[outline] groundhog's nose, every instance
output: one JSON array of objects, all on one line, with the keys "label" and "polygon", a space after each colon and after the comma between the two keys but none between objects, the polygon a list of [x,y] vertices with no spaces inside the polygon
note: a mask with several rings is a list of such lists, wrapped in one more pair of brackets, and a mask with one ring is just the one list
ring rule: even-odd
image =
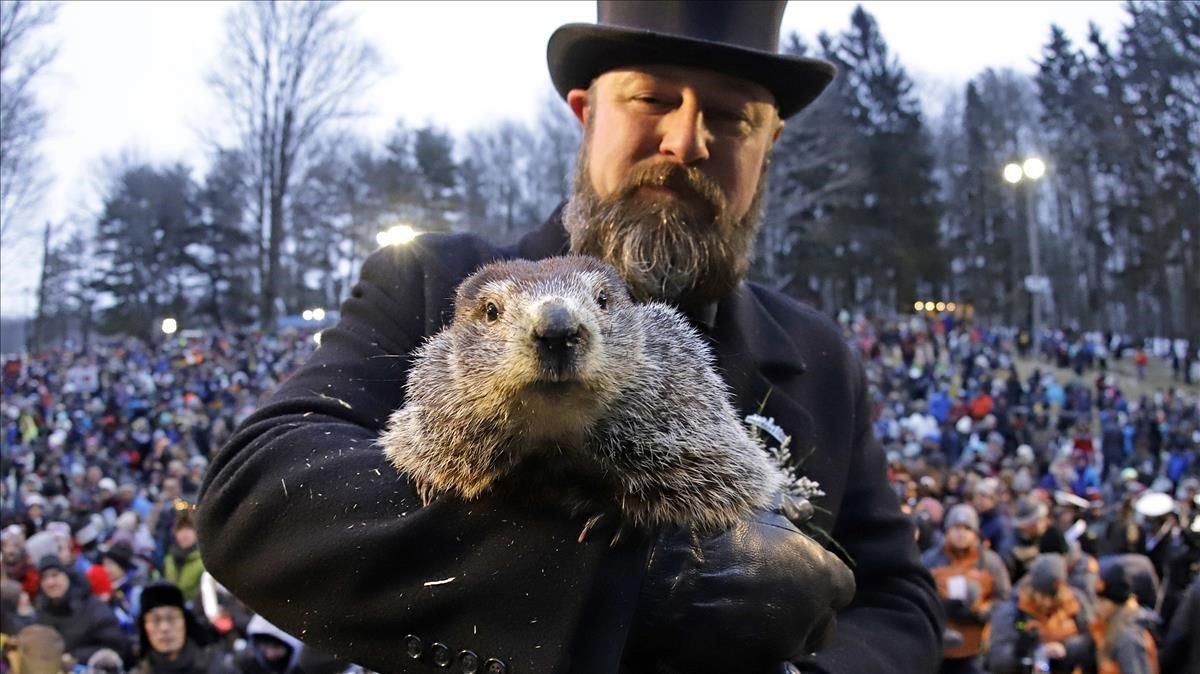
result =
[{"label": "groundhog's nose", "polygon": [[580,328],[579,323],[567,308],[560,304],[548,304],[541,308],[533,330],[533,337],[539,343],[539,348],[552,351],[563,352],[577,345],[580,337]]},{"label": "groundhog's nose", "polygon": [[566,375],[575,369],[581,338],[581,327],[578,321],[565,306],[555,303],[548,303],[541,308],[532,332],[532,336],[537,346],[539,359],[543,367],[556,379]]}]

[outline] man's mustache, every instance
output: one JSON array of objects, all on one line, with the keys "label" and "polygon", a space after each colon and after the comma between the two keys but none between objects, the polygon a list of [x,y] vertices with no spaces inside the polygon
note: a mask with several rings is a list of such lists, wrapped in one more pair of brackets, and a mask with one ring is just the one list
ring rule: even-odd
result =
[{"label": "man's mustache", "polygon": [[620,200],[629,199],[637,189],[643,187],[659,187],[671,189],[685,199],[698,202],[706,207],[715,221],[726,212],[727,203],[724,192],[716,182],[698,168],[660,161],[640,163],[631,169],[614,192],[616,199]]}]

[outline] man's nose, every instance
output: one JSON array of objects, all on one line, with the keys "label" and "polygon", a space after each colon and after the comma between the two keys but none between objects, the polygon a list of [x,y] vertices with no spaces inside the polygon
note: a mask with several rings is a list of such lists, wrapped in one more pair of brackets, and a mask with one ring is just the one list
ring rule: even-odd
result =
[{"label": "man's nose", "polygon": [[660,153],[669,156],[681,164],[689,165],[704,161],[709,157],[708,145],[711,140],[711,136],[705,124],[702,109],[692,101],[687,101],[663,117],[661,121],[662,137],[660,144]]}]

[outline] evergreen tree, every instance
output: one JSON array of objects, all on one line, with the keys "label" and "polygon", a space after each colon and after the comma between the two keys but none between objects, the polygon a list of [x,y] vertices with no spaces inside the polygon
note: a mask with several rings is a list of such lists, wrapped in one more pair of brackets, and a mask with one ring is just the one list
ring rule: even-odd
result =
[{"label": "evergreen tree", "polygon": [[184,251],[194,234],[193,227],[198,221],[194,187],[187,167],[179,164],[159,169],[145,164],[126,168],[115,177],[104,200],[103,210],[97,222],[97,260],[103,264],[97,288],[111,297],[113,304],[104,311],[102,327],[105,331],[134,335],[149,341],[156,337],[159,321],[166,316],[180,317],[189,309],[188,257]]},{"label": "evergreen tree", "polygon": [[859,6],[853,11],[850,28],[831,43],[826,56],[835,62],[844,80],[849,115],[864,143],[867,175],[861,201],[862,219],[851,244],[862,246],[875,264],[865,279],[868,292],[888,311],[911,305],[912,300],[944,277],[938,229],[941,210],[933,177],[933,160],[929,136],[911,80],[896,58],[892,56],[874,18]]}]

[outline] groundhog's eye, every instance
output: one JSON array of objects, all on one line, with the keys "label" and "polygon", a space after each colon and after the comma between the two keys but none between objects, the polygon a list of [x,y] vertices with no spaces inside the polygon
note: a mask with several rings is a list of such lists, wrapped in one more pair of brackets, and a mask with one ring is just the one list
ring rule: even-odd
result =
[{"label": "groundhog's eye", "polygon": [[602,309],[607,309],[608,299],[606,291],[602,289],[597,295],[596,300],[598,306]]},{"label": "groundhog's eye", "polygon": [[485,315],[488,323],[498,320],[500,313],[498,306],[492,302],[487,302],[485,306]]}]

